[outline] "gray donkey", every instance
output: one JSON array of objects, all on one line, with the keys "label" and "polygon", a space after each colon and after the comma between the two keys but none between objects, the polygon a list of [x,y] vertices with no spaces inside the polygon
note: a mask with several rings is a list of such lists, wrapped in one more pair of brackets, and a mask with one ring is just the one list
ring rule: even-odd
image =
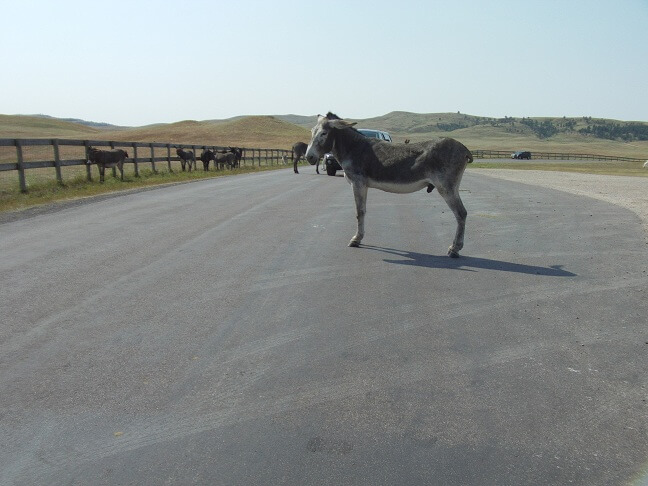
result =
[{"label": "gray donkey", "polygon": [[394,193],[410,193],[426,188],[429,193],[436,187],[456,217],[457,227],[454,240],[448,251],[449,256],[455,258],[459,257],[459,251],[463,248],[465,224],[467,213],[459,194],[459,187],[466,165],[474,160],[471,153],[462,143],[450,138],[445,138],[420,143],[396,144],[366,138],[352,127],[356,123],[349,123],[330,112],[325,116],[318,116],[306,154],[306,159],[313,165],[326,153],[332,152],[345,172],[345,177],[352,186],[356,206],[357,220],[357,231],[349,243],[350,247],[358,247],[364,236],[364,223],[368,188],[375,188]]}]

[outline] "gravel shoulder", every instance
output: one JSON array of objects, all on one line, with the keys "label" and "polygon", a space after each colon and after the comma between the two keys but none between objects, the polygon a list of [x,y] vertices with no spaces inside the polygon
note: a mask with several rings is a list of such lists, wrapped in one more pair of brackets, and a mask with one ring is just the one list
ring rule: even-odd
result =
[{"label": "gravel shoulder", "polygon": [[634,212],[641,218],[646,240],[648,244],[648,180],[642,177],[601,175],[551,171],[502,169],[471,169],[471,172],[482,174],[486,176],[556,189],[564,192],[591,197],[621,206]]}]

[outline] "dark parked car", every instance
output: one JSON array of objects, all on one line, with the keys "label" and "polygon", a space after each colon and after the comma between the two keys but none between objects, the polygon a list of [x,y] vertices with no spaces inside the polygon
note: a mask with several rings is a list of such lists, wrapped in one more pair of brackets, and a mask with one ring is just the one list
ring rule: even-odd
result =
[{"label": "dark parked car", "polygon": [[514,153],[511,156],[512,159],[523,159],[530,160],[531,158],[531,153],[528,151],[518,151]]},{"label": "dark parked car", "polygon": [[[329,153],[324,155],[324,163],[326,171],[329,176],[334,176],[338,170],[343,170],[339,163],[332,154]],[[391,143],[392,139],[389,133],[384,131],[368,129],[358,129],[358,133],[359,132],[368,138],[373,138]]]}]

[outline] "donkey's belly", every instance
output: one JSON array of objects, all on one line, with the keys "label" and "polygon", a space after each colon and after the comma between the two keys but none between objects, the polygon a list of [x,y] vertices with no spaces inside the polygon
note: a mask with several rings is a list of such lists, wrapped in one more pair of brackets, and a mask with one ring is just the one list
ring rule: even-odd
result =
[{"label": "donkey's belly", "polygon": [[388,192],[395,193],[410,193],[418,191],[428,186],[428,181],[424,180],[421,180],[413,182],[405,182],[401,183],[380,181],[369,179],[368,182],[368,187],[375,188]]}]

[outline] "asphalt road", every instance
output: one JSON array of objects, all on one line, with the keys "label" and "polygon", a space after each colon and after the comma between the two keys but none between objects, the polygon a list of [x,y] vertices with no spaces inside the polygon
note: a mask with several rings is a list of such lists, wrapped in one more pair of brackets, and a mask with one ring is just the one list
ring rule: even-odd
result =
[{"label": "asphalt road", "polygon": [[459,260],[445,256],[455,230],[454,218],[437,192],[400,195],[369,191],[365,243],[358,250],[346,246],[356,227],[351,188],[341,177],[318,176],[307,166],[296,176],[291,169],[195,182],[76,205],[0,225],[0,485],[66,484],[393,485],[647,484],[648,448],[648,272],[648,260],[640,222],[633,213],[605,202],[466,172],[461,194],[468,211],[465,247]]}]

